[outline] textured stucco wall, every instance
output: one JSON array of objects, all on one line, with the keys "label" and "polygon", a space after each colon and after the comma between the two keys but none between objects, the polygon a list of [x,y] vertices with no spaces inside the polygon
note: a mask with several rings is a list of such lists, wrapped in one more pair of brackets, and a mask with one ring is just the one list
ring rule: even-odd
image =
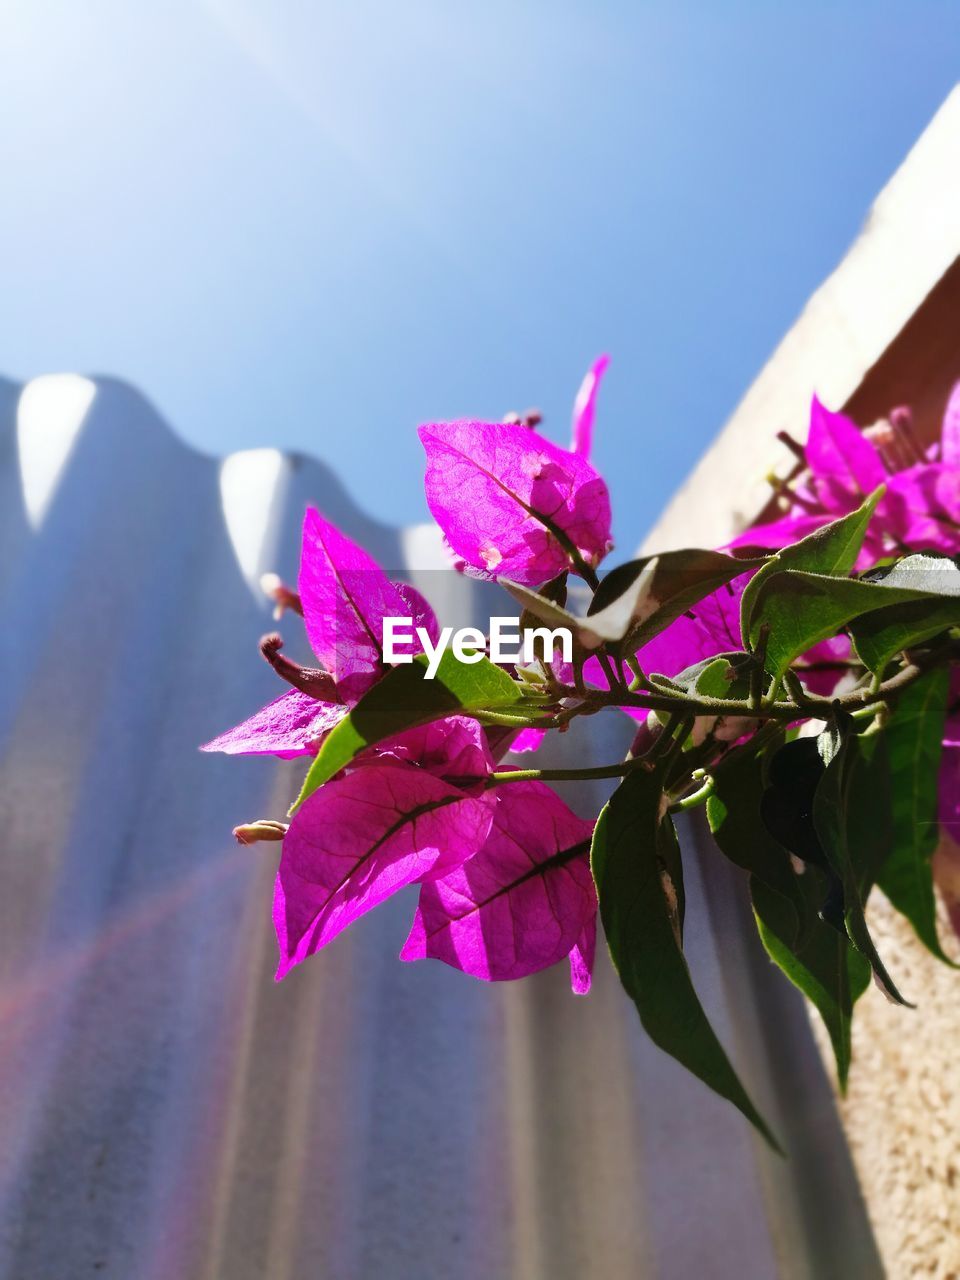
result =
[{"label": "textured stucco wall", "polygon": [[[870,925],[882,956],[904,994],[917,1005],[916,1011],[894,1007],[873,987],[858,1005],[853,1028],[853,1058],[848,1094],[839,1107],[887,1274],[894,1280],[923,1276],[938,1280],[958,1280],[960,1271],[960,974],[928,955],[907,924],[878,893],[871,902]],[[960,962],[960,945],[943,911],[940,930],[948,955]],[[815,1027],[825,1060],[831,1052],[821,1026]]]}]

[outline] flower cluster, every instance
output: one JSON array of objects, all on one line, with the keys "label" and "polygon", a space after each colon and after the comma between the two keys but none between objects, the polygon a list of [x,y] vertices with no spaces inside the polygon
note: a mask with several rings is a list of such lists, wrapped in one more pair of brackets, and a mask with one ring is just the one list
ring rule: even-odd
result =
[{"label": "flower cluster", "polygon": [[[282,852],[275,890],[274,917],[280,949],[278,979],[395,891],[419,883],[420,902],[402,959],[435,957],[484,980],[523,977],[569,957],[572,986],[577,994],[588,991],[595,952],[597,901],[588,863],[593,823],[580,818],[542,781],[526,780],[498,790],[487,783],[518,732],[451,714],[378,741],[304,801],[281,836]],[[576,562],[594,567],[610,547],[610,506],[606,485],[586,459],[603,359],[589,373],[575,407],[573,448],[568,451],[551,444],[522,422],[433,424],[420,429],[428,460],[426,485],[429,504],[463,567],[537,586]],[[305,668],[285,657],[279,635],[265,636],[260,649],[291,689],[202,749],[237,754],[271,754],[285,759],[316,754],[328,734],[387,672],[382,646],[384,619],[409,616],[436,641],[439,628],[432,608],[412,586],[390,581],[375,560],[311,508],[304,520],[300,572],[296,593],[272,574],[264,585],[284,606],[300,612],[319,668]],[[238,827],[238,838],[277,838],[277,825]],[[528,729],[528,745],[542,736]]]},{"label": "flower cluster", "polygon": [[[427,502],[459,571],[502,584],[522,607],[521,631],[564,628],[567,652],[508,664],[489,645],[445,650],[431,604],[407,583],[392,581],[370,556],[312,508],[306,512],[297,589],[270,575],[263,585],[278,609],[300,613],[317,666],[292,661],[278,633],[263,637],[260,651],[289,688],[255,715],[207,744],[205,750],[307,758],[310,764],[288,823],[268,818],[236,828],[237,840],[282,843],[273,907],[282,976],[402,887],[419,885],[419,900],[402,959],[436,958],[485,981],[520,978],[566,960],[576,994],[590,988],[599,919],[613,963],[651,1038],[738,1108],[773,1142],[700,1006],[683,953],[685,902],[677,814],[703,805],[720,852],[746,873],[760,939],[771,958],[817,1007],[833,1041],[841,1087],[848,1073],[852,1008],[872,977],[893,1002],[906,1003],[876,951],[863,908],[877,886],[940,959],[932,869],[938,814],[944,849],[960,861],[960,750],[960,389],[950,399],[940,441],[926,449],[915,441],[905,409],[865,432],[814,400],[806,445],[789,441],[797,464],[789,481],[774,481],[780,512],[720,550],[688,549],[637,559],[597,572],[612,546],[609,491],[589,458],[604,356],[590,370],[575,401],[570,449],[539,434],[539,415],[423,425]],[[503,764],[507,752],[536,752],[546,737],[609,707],[636,720],[634,744],[624,760],[555,769]],[[575,815],[549,784],[569,778],[617,780],[616,789],[594,822]],[[428,653],[387,662],[383,636],[400,617]],[[568,579],[579,577],[590,602],[584,613],[568,607]]]},{"label": "flower cluster", "polygon": [[[731,545],[772,550],[788,546],[815,529],[853,511],[881,484],[886,490],[876,508],[860,553],[859,566],[867,569],[905,551],[934,551],[953,558],[960,554],[960,387],[958,383],[947,402],[939,440],[925,446],[914,437],[911,412],[905,405],[892,409],[887,420],[862,431],[845,415],[828,411],[816,397],[812,402],[807,443],[794,451],[802,463],[793,484],[778,486],[784,511],[778,519],[752,526]],[[939,776],[940,876],[955,928],[960,934],[960,679],[954,676],[945,724]],[[829,693],[848,675],[849,641],[843,636],[822,646],[818,685],[823,693]],[[718,653],[729,641],[714,631]]]}]

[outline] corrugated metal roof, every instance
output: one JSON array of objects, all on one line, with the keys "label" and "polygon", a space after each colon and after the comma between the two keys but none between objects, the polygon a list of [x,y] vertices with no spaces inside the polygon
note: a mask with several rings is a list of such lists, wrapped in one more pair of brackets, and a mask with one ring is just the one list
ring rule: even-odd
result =
[{"label": "corrugated metal roof", "polygon": [[[322,463],[263,449],[216,460],[187,449],[136,392],[118,382],[64,377],[0,385],[0,599],[0,822],[2,857],[0,896],[0,1276],[22,1280],[99,1275],[124,1280],[433,1278],[869,1276],[880,1273],[830,1096],[802,1009],[751,947],[729,873],[695,832],[688,874],[691,962],[708,1006],[745,1077],[794,1151],[788,1164],[765,1152],[737,1114],[650,1045],[604,960],[589,999],[574,999],[561,969],[523,983],[486,987],[440,965],[397,962],[413,900],[402,894],[277,986],[270,909],[275,847],[237,848],[229,833],[236,820],[282,813],[296,783],[297,765],[199,756],[196,747],[277,691],[254,646],[270,621],[255,583],[266,568],[295,575],[301,510],[311,500],[388,566],[435,566],[426,590],[444,583],[440,610],[464,616],[471,585],[437,570],[435,540],[427,530],[392,530],[365,516]],[[599,795],[574,796],[595,809]]]}]

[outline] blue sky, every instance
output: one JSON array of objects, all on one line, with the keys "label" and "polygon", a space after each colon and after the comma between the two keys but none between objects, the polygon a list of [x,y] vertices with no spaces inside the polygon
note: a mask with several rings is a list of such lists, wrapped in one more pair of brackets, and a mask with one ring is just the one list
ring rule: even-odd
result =
[{"label": "blue sky", "polygon": [[120,0],[15,0],[5,6],[0,54],[0,134],[3,321],[0,372],[19,379],[57,370],[115,374],[140,386],[184,438],[211,453],[273,443],[328,460],[367,509],[390,522],[423,518],[418,421],[459,416],[493,417],[534,404],[546,411],[546,431],[566,440],[571,399],[588,362],[603,349],[613,357],[598,416],[597,463],[610,474],[619,545],[631,548],[689,469],[813,289],[844,253],[874,196],[951,88],[960,66],[960,6],[951,0],[902,3],[580,3],[263,0],[172,0],[150,5]]}]

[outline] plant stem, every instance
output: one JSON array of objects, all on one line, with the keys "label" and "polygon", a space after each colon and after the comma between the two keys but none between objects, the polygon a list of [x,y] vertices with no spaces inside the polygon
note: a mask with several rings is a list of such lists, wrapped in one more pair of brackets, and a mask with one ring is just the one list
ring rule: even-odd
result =
[{"label": "plant stem", "polygon": [[505,783],[532,780],[555,781],[603,779],[624,776],[637,769],[650,768],[649,761],[639,758],[600,766],[564,769],[532,769],[494,772],[488,777],[486,785],[488,789]]},{"label": "plant stem", "polygon": [[714,779],[708,774],[701,786],[693,793],[671,804],[668,810],[672,813],[682,812],[703,804],[712,795],[714,788]]},{"label": "plant stem", "polygon": [[514,715],[499,712],[478,710],[469,714],[480,723],[510,727],[523,728],[551,728],[555,727],[555,721],[551,718],[545,718],[533,720],[528,716]]},{"label": "plant stem", "polygon": [[801,701],[775,701],[755,708],[745,701],[713,698],[703,694],[691,695],[681,692],[673,693],[661,686],[655,691],[605,690],[588,689],[583,691],[561,686],[557,691],[560,697],[580,697],[596,706],[629,706],[668,712],[676,711],[692,715],[753,717],[757,719],[791,720],[801,718],[827,718],[835,705],[847,711],[864,708],[898,693],[924,674],[931,664],[914,662],[908,664],[876,689],[860,688],[831,700],[806,693]]}]

